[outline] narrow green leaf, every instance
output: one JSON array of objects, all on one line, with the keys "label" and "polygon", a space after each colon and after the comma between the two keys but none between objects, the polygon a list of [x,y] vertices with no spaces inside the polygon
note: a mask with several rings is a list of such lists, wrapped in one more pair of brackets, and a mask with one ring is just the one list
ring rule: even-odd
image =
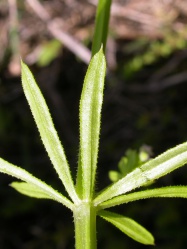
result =
[{"label": "narrow green leaf", "polygon": [[95,181],[95,176],[97,164],[98,151],[99,143],[100,125],[101,119],[101,110],[103,99],[104,77],[105,79],[106,64],[104,55],[102,49],[91,59],[85,78],[81,97],[80,104],[80,142],[79,163],[78,168],[77,181],[78,191],[80,195],[86,199],[90,199],[91,195],[93,194]]},{"label": "narrow green leaf", "polygon": [[37,64],[38,65],[42,67],[48,66],[53,60],[59,56],[62,45],[63,44],[59,41],[55,39],[53,39],[49,41],[42,44],[41,44],[39,53],[38,57]]},{"label": "narrow green leaf", "polygon": [[163,197],[172,198],[187,198],[187,186],[168,186],[170,187],[165,187],[147,190],[141,191],[136,192],[124,195],[121,195],[109,200],[102,203],[98,206],[99,210],[100,208],[102,209],[109,208],[118,205],[124,204],[129,202],[136,201],[142,199]]},{"label": "narrow green leaf", "polygon": [[108,32],[108,27],[110,15],[111,0],[99,0],[97,7],[96,17],[95,24],[95,28],[92,46],[92,56],[96,54],[100,49],[101,45],[103,45],[103,49],[105,52],[107,38]]},{"label": "narrow green leaf", "polygon": [[139,224],[138,223],[131,219],[118,214],[101,210],[98,215],[115,226],[124,233],[136,241],[143,244],[148,245],[154,245],[154,238],[152,235],[152,234]]},{"label": "narrow green leaf", "polygon": [[48,199],[52,199],[52,197],[41,189],[42,188],[39,188],[35,185],[25,182],[13,182],[9,185],[12,187],[20,193],[24,195],[26,195],[30,197],[37,198],[42,199],[40,198]]},{"label": "narrow green leaf", "polygon": [[39,88],[36,83],[32,74],[27,66],[22,62],[22,83],[25,95],[29,104],[32,113],[39,131],[44,145],[46,150],[53,165],[58,175],[65,187],[69,195],[75,203],[80,203],[77,195],[75,189],[72,179],[68,163],[62,146],[56,131],[50,114],[47,105],[43,96]]},{"label": "narrow green leaf", "polygon": [[25,170],[6,161],[1,158],[0,159],[0,172],[10,175],[30,184],[41,190],[41,192],[45,193],[46,195],[52,197],[50,198],[58,202],[59,202],[67,207],[72,210],[73,210],[73,203],[66,198],[44,182],[37,178],[33,176]]},{"label": "narrow green leaf", "polygon": [[123,178],[117,182],[113,184],[103,191],[96,197],[95,201],[95,205],[98,205],[100,203],[110,199],[116,196],[118,196],[126,193],[134,189],[142,186],[169,173],[174,170],[186,164],[187,162],[187,143],[183,143],[167,151],[154,159],[151,160],[144,164],[138,168],[137,168]]}]

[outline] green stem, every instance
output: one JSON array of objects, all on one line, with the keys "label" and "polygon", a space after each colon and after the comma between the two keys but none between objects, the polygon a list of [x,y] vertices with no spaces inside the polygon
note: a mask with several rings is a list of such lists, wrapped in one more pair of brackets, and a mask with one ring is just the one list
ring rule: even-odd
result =
[{"label": "green stem", "polygon": [[101,46],[102,44],[103,46],[103,51],[105,51],[107,39],[108,32],[108,28],[110,16],[110,9],[112,0],[99,0],[97,5],[97,9],[95,23],[95,28],[92,46],[92,56],[93,56],[100,50]]},{"label": "green stem", "polygon": [[75,233],[75,241],[76,249],[96,249],[96,212],[95,207],[93,207],[91,203],[83,201],[82,202],[79,206],[75,206],[74,213]]}]

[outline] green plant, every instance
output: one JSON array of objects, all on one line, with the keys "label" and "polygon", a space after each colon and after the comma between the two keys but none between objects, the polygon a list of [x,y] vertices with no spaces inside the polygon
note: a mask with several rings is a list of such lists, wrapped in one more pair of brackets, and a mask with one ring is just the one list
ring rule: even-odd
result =
[{"label": "green plant", "polygon": [[[163,30],[163,36],[162,40],[158,40],[158,39],[150,41],[150,39],[146,38],[140,38],[137,40],[132,42],[128,45],[126,47],[126,51],[131,54],[131,59],[126,63],[125,64],[123,68],[125,77],[131,77],[145,67],[148,66],[152,65],[157,62],[161,59],[169,57],[171,54],[179,50],[185,49],[187,45],[186,40],[186,27],[181,30],[171,31],[173,30]],[[131,53],[135,53],[135,57],[133,54]]]},{"label": "green plant", "polygon": [[141,147],[138,152],[135,150],[129,149],[125,152],[125,156],[123,156],[120,160],[118,164],[118,167],[119,171],[115,171],[113,170],[109,171],[109,177],[112,182],[115,182],[119,180],[125,176],[129,173],[134,169],[141,166],[144,163],[150,159],[151,153],[152,155],[151,148],[148,146],[145,145]]},{"label": "green plant", "polygon": [[62,46],[62,45],[58,40],[54,39],[53,40],[43,43],[40,47],[39,56],[38,54],[37,64],[42,67],[47,66],[59,55],[60,50]]},{"label": "green plant", "polygon": [[65,156],[64,150],[60,142],[45,101],[30,71],[26,65],[22,62],[22,82],[24,91],[46,150],[55,169],[65,188],[69,195],[70,200],[45,183],[24,170],[0,158],[0,172],[8,174],[22,180],[22,182],[13,182],[11,186],[23,194],[33,197],[51,199],[61,203],[72,211],[74,216],[76,248],[85,248],[89,249],[96,248],[96,216],[98,215],[118,228],[123,232],[140,243],[147,244],[154,244],[154,240],[152,235],[147,230],[131,219],[105,210],[107,208],[137,200],[153,197],[180,197],[187,198],[187,187],[179,186],[140,191],[127,194],[129,192],[146,184],[184,165],[187,161],[187,142],[169,150],[156,158],[136,167],[129,173],[99,193],[95,193],[95,179],[97,164],[101,111],[105,72],[105,60],[102,48],[92,59],[88,68],[83,87],[80,103],[80,140],[79,157],[77,178],[75,186],[72,179],[69,166]]},{"label": "green plant", "polygon": [[[14,182],[10,185],[19,192],[31,197],[50,199],[58,202],[70,209],[73,213],[75,230],[75,245],[77,249],[96,249],[96,215],[101,217],[115,226],[124,233],[140,243],[154,245],[154,239],[150,232],[133,220],[124,216],[111,212],[105,210],[105,209],[141,199],[156,197],[176,197],[187,198],[187,187],[181,186],[166,187],[128,193],[159,178],[184,165],[187,161],[187,142],[177,146],[169,150],[157,157],[142,164],[130,164],[134,166],[123,175],[122,178],[113,183],[105,189],[98,193],[95,191],[95,183],[99,142],[101,111],[103,96],[104,82],[106,67],[105,59],[102,48],[99,51],[93,52],[95,54],[91,60],[85,78],[81,95],[79,115],[80,119],[80,138],[78,170],[75,184],[72,178],[70,168],[66,158],[65,153],[53,124],[47,105],[36,83],[32,74],[26,65],[22,61],[22,83],[23,89],[40,134],[42,141],[57,174],[69,195],[69,199],[44,182],[35,177],[25,170],[6,161],[0,158],[0,172],[13,176],[22,181]],[[101,38],[98,44],[103,42]]]},{"label": "green plant", "polygon": [[98,3],[96,15],[95,28],[92,47],[92,56],[99,51],[102,43],[103,45],[103,50],[105,51],[107,39],[108,29],[108,25],[110,17],[110,9],[112,0],[99,0]]}]

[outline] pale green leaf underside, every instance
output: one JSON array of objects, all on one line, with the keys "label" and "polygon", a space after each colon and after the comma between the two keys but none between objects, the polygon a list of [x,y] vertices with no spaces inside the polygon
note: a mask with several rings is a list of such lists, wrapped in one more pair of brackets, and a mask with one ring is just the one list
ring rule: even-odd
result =
[{"label": "pale green leaf underside", "polygon": [[131,219],[115,213],[106,211],[100,211],[99,214],[100,218],[101,217],[115,226],[124,233],[128,236],[140,243],[147,245],[154,245],[154,238],[152,235],[152,234],[139,224],[133,220]]},{"label": "pale green leaf underside", "polygon": [[151,160],[141,166],[141,167],[137,168],[120,180],[113,184],[103,191],[96,197],[95,202],[94,200],[96,206],[100,203],[110,199],[116,196],[119,196],[144,185],[167,174],[176,169],[186,164],[187,162],[187,143],[183,143],[167,151],[154,159]]},{"label": "pale green leaf underside", "polygon": [[78,170],[78,174],[77,181],[78,191],[84,199],[90,199],[94,189],[95,177],[96,170],[97,164],[98,151],[99,141],[100,128],[101,116],[101,110],[103,99],[104,77],[105,79],[106,64],[102,48],[92,59],[89,65],[85,78],[81,97],[80,104],[80,154]]},{"label": "pale green leaf underside", "polygon": [[21,168],[11,164],[8,162],[0,158],[0,172],[10,175],[30,184],[40,190],[52,199],[64,205],[70,209],[73,210],[73,203],[71,202],[65,197],[59,193],[51,187],[45,183],[33,176],[25,170]]},{"label": "pale green leaf underside", "polygon": [[25,182],[13,182],[9,185],[12,187],[20,193],[30,197],[42,199],[42,198],[45,199],[52,199],[52,197],[41,189],[42,188],[39,188],[35,185]]},{"label": "pale green leaf underside", "polygon": [[118,205],[125,204],[129,202],[136,201],[141,199],[154,198],[160,197],[173,198],[187,198],[187,186],[167,186],[169,187],[165,187],[154,189],[152,189],[141,191],[136,192],[124,195],[121,195],[109,200],[102,203],[98,206],[99,210],[100,208],[102,209],[109,208]]},{"label": "pale green leaf underside", "polygon": [[79,203],[79,199],[78,199],[72,179],[68,163],[67,162],[63,147],[62,146],[56,131],[50,114],[47,105],[43,96],[39,88],[36,83],[32,74],[27,66],[22,62],[22,83],[25,95],[29,104],[32,113],[39,131],[44,145],[52,163],[54,167],[66,189],[69,195],[75,203]]}]

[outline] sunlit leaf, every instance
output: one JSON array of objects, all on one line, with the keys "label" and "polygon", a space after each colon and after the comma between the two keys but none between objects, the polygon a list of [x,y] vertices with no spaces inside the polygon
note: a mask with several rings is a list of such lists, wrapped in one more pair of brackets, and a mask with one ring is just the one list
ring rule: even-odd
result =
[{"label": "sunlit leaf", "polygon": [[54,167],[58,175],[65,187],[69,195],[74,202],[79,202],[72,179],[68,163],[62,146],[53,123],[51,116],[44,98],[39,88],[36,83],[32,74],[27,66],[22,62],[22,83],[25,95],[29,104],[32,113],[39,131],[44,145]]},{"label": "sunlit leaf", "polygon": [[129,202],[136,201],[142,199],[163,197],[170,198],[187,198],[187,186],[168,186],[170,187],[165,187],[140,191],[128,194],[118,196],[111,199],[100,204],[99,207],[100,209],[112,207],[118,205],[124,204]]},{"label": "sunlit leaf", "polygon": [[98,205],[100,203],[110,199],[116,196],[119,196],[144,185],[167,174],[176,169],[186,164],[187,162],[187,143],[183,143],[169,150],[139,167],[117,182],[113,184],[107,188],[98,195],[95,200],[95,205]]},{"label": "sunlit leaf", "polygon": [[102,48],[92,59],[89,65],[85,78],[81,97],[80,104],[80,140],[79,163],[78,167],[77,188],[79,193],[85,198],[89,199],[92,194],[94,190],[95,176],[97,164],[98,151],[99,143],[100,125],[101,121],[101,110],[103,99],[104,77],[105,79],[106,64]]},{"label": "sunlit leaf", "polygon": [[154,245],[154,238],[152,235],[152,234],[139,224],[133,220],[131,219],[115,213],[106,211],[100,211],[99,214],[100,218],[101,217],[112,224],[128,236],[140,243],[147,245]]},{"label": "sunlit leaf", "polygon": [[73,204],[65,197],[59,193],[51,187],[44,182],[37,178],[33,176],[25,170],[13,165],[6,161],[1,158],[0,159],[0,172],[10,175],[30,184],[38,189],[39,189],[48,196],[49,196],[54,200],[61,203],[67,207],[71,209],[73,209]]},{"label": "sunlit leaf", "polygon": [[41,198],[48,199],[52,199],[50,195],[45,192],[40,188],[39,188],[35,185],[25,182],[13,182],[9,185],[12,187],[16,190],[22,194],[27,195],[27,196],[41,199]]}]

